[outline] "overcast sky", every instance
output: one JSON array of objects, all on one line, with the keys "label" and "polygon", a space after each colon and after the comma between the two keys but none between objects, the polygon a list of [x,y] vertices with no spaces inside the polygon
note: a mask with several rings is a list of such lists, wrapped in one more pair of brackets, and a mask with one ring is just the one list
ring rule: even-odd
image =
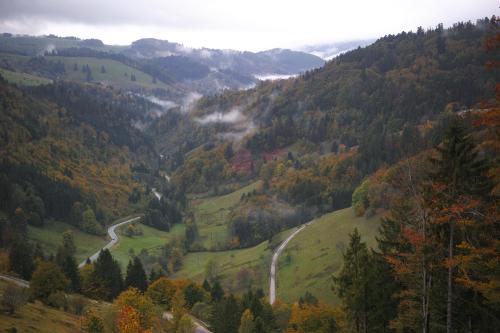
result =
[{"label": "overcast sky", "polygon": [[113,1],[98,0],[0,0],[0,32],[37,35],[52,33],[61,36],[75,36],[83,38],[98,38],[109,44],[127,44],[140,38],[151,37],[179,42],[192,47],[226,48],[255,51],[278,47],[296,48],[305,45],[378,37],[391,33],[411,30],[415,31],[417,26],[433,27],[440,23],[448,26],[457,21],[471,20],[500,13],[498,0],[307,0],[300,1],[292,0],[120,0]]}]

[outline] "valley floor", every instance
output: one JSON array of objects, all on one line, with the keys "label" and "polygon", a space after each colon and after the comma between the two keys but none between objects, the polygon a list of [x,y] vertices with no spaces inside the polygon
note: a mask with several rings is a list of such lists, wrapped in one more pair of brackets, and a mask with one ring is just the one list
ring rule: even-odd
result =
[{"label": "valley floor", "polygon": [[[277,298],[289,302],[295,301],[308,291],[323,301],[333,304],[339,302],[331,290],[332,275],[340,270],[342,262],[342,251],[347,246],[349,235],[356,227],[369,246],[375,246],[375,235],[380,224],[378,216],[368,219],[356,216],[351,207],[324,215],[316,219],[288,243],[278,260],[277,273]],[[271,240],[250,248],[225,251],[205,251],[188,253],[183,259],[182,269],[175,273],[174,278],[188,278],[202,283],[206,276],[206,267],[209,262],[213,263],[225,289],[234,293],[245,292],[249,287],[260,288],[267,293],[269,289],[269,269],[273,252],[283,240],[294,232],[296,227],[279,233]],[[227,229],[225,218],[229,209],[237,204],[242,194],[247,193],[259,186],[257,182],[225,195],[197,200],[193,208],[200,221],[198,225],[203,244],[208,247],[215,242],[209,240],[210,233],[216,229],[221,233],[225,233]],[[150,254],[158,255],[161,247],[168,242],[184,235],[184,225],[175,225],[168,233],[140,224],[144,235],[128,237],[123,234],[123,228],[117,228],[119,243],[111,249],[113,256],[117,259],[124,269],[132,255],[139,254],[142,249],[147,249]],[[30,238],[39,242],[47,253],[54,253],[61,242],[61,235],[66,229],[73,232],[77,249],[76,259],[81,262],[108,242],[108,237],[99,237],[86,234],[71,226],[60,222],[50,222],[43,228],[30,227],[29,234]]]}]

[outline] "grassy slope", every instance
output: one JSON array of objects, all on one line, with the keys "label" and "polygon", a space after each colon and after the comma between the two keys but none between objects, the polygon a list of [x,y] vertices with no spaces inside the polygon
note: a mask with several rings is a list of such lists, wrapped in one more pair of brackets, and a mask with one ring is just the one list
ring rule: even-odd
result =
[{"label": "grassy slope", "polygon": [[19,312],[12,316],[6,315],[2,312],[0,314],[0,331],[5,332],[10,328],[15,327],[18,332],[28,333],[31,332],[51,332],[55,333],[64,332],[81,332],[80,327],[80,317],[75,315],[42,305],[40,302],[26,304]]},{"label": "grassy slope", "polygon": [[[82,72],[82,66],[87,65],[90,67],[93,81],[108,82],[122,86],[141,86],[145,88],[168,88],[165,84],[158,80],[156,84],[152,83],[153,79],[150,75],[114,60],[108,59],[102,59],[86,57],[71,57],[49,56],[46,59],[54,61],[61,61],[65,66],[66,73],[65,78],[70,80],[81,81],[86,81],[86,73]],[[136,78],[135,82],[131,81],[131,74],[134,74]],[[76,62],[78,65],[78,70],[74,71],[73,67]],[[105,73],[101,73],[101,66],[105,67]]]},{"label": "grassy slope", "polygon": [[[307,291],[324,301],[335,304],[338,300],[331,290],[332,281],[331,276],[341,268],[342,262],[342,251],[348,244],[350,234],[356,227],[362,236],[362,240],[372,247],[376,245],[375,238],[380,222],[378,217],[367,219],[363,217],[356,217],[351,207],[330,213],[316,219],[314,223],[307,227],[292,240],[280,257],[279,262],[277,286],[277,297],[287,302],[295,301]],[[287,260],[289,254],[291,261]]]},{"label": "grassy slope", "polygon": [[112,250],[113,256],[119,261],[123,268],[125,268],[130,258],[130,252],[132,249],[136,255],[143,249],[147,249],[150,254],[160,254],[159,250],[161,246],[178,236],[184,235],[184,225],[178,224],[173,227],[169,232],[161,231],[141,224],[139,225],[143,232],[142,236],[127,237],[122,234],[123,226],[117,230],[121,241]]},{"label": "grassy slope", "polygon": [[[46,254],[55,253],[62,240],[61,234],[67,230],[71,230],[73,233],[77,249],[76,257],[78,262],[85,260],[86,258],[97,251],[109,241],[108,237],[101,237],[87,234],[75,228],[68,224],[53,221],[48,223],[42,228],[38,228],[29,226],[29,238],[40,243]],[[119,261],[123,268],[125,268],[130,258],[130,250],[132,249],[137,254],[143,249],[148,249],[152,253],[158,253],[158,248],[175,237],[184,234],[184,225],[177,225],[172,228],[171,232],[165,232],[140,224],[144,235],[131,238],[121,235],[120,229],[124,227],[117,229],[120,236],[120,243],[111,249],[113,256]]]},{"label": "grassy slope", "polygon": [[227,228],[227,216],[231,208],[234,208],[239,202],[242,194],[250,192],[262,185],[260,180],[226,195],[215,197],[206,198],[194,201],[192,204],[201,240],[201,243],[204,247],[209,249],[219,243],[226,244],[228,239]]},{"label": "grassy slope", "polygon": [[[58,333],[64,333],[84,332],[80,329],[81,325],[80,316],[43,305],[41,302],[37,301],[32,303],[28,303],[11,316],[6,314],[0,310],[0,332],[4,332],[8,329],[15,327],[18,332],[27,333],[31,332]],[[102,314],[110,308],[110,304],[105,302],[98,302],[91,300],[88,306],[95,309]],[[8,286],[8,282],[0,279],[0,295],[6,286]]]},{"label": "grassy slope", "polygon": [[[65,66],[66,73],[63,75],[63,79],[78,81],[86,81],[86,73],[82,72],[82,66],[89,65],[92,75],[92,82],[100,82],[112,84],[124,88],[137,88],[137,87],[149,89],[161,88],[168,89],[169,87],[159,80],[154,85],[152,76],[115,60],[94,58],[90,57],[73,57],[51,56],[45,56],[46,59],[54,62],[61,61]],[[0,61],[4,61],[15,67],[30,60],[31,57],[14,54],[0,53]],[[135,75],[137,81],[131,81],[131,74]],[[74,66],[75,62],[78,66],[78,70],[74,72]],[[28,75],[30,74],[16,72],[17,75]],[[105,73],[101,73],[102,65],[105,69]]]},{"label": "grassy slope", "polygon": [[8,70],[0,68],[0,75],[6,80],[11,83],[26,86],[35,86],[37,85],[48,84],[52,82],[52,80],[31,74],[15,72]]},{"label": "grassy slope", "polygon": [[49,50],[51,46],[57,48],[64,48],[77,47],[79,42],[78,40],[70,39],[56,38],[48,37],[22,36],[14,37],[6,37],[0,36],[0,48],[8,52],[21,52],[25,54],[43,54],[42,50]]},{"label": "grassy slope", "polygon": [[[267,294],[269,268],[272,250],[268,240],[256,246],[251,248],[217,252],[205,252],[191,253],[184,257],[182,269],[174,275],[177,278],[188,278],[197,281],[202,282],[205,277],[205,268],[207,263],[211,260],[215,261],[220,269],[218,269],[223,287],[232,292],[246,292],[247,286],[241,284],[237,276],[242,269],[248,270],[254,288],[262,288]],[[277,235],[273,238],[272,245],[277,244],[293,231],[293,229],[289,229]]]},{"label": "grassy slope", "polygon": [[67,230],[72,231],[75,241],[77,249],[76,258],[79,262],[85,259],[101,247],[107,242],[107,237],[101,237],[92,235],[85,233],[70,225],[65,223],[53,221],[48,221],[44,227],[40,228],[29,226],[29,238],[41,244],[43,249],[46,254],[50,253],[55,254],[56,251],[62,240],[62,233]]},{"label": "grassy slope", "polygon": [[[5,332],[10,328],[15,327],[18,332],[28,333],[31,332],[52,332],[57,333],[62,332],[80,332],[80,317],[75,315],[48,307],[39,302],[29,303],[22,307],[18,312],[11,316],[6,314],[2,311],[0,311],[0,332]],[[3,288],[8,285],[6,281],[0,279],[0,292],[2,292]]]}]

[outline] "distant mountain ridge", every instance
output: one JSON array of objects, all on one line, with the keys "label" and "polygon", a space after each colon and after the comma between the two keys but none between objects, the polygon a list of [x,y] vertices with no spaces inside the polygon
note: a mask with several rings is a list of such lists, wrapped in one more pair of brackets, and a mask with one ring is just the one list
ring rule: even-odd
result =
[{"label": "distant mountain ridge", "polygon": [[123,50],[122,53],[133,58],[158,58],[174,56],[183,56],[199,62],[213,69],[229,69],[246,75],[267,74],[294,74],[322,66],[325,62],[317,56],[304,52],[278,48],[259,52],[239,51],[227,49],[193,48],[186,47],[178,43],[155,39],[148,38],[138,40],[132,43],[130,47]]},{"label": "distant mountain ridge", "polygon": [[304,52],[315,55],[325,60],[330,60],[343,53],[350,51],[359,47],[364,47],[374,43],[376,39],[364,39],[360,40],[356,40],[340,42],[328,43],[324,43],[312,45],[308,45],[298,49]]},{"label": "distant mountain ridge", "polygon": [[112,56],[124,56],[151,68],[150,74],[154,77],[154,71],[160,71],[164,77],[168,76],[192,90],[205,94],[211,94],[227,89],[242,89],[251,87],[259,81],[259,77],[267,77],[271,75],[295,75],[324,65],[324,60],[317,56],[304,52],[285,49],[275,49],[258,52],[213,49],[205,48],[191,48],[178,43],[151,38],[140,39],[127,46],[121,46],[107,45],[97,39],[87,39],[83,40],[73,37],[58,37],[53,35],[37,37],[31,36],[19,36],[6,33],[0,35],[0,52],[13,53],[27,56],[66,53],[69,49],[74,56],[78,56],[79,49],[87,57],[90,49],[100,53],[98,57],[108,54]]}]

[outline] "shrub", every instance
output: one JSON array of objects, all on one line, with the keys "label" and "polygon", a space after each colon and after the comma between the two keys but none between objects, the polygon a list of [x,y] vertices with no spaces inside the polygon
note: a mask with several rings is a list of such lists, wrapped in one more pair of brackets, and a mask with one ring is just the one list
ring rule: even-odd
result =
[{"label": "shrub", "polygon": [[193,316],[205,322],[209,322],[211,317],[212,308],[209,304],[202,302],[199,302],[195,303],[191,310]]},{"label": "shrub", "polygon": [[13,314],[27,302],[29,295],[29,293],[27,289],[19,286],[13,283],[8,283],[4,288],[2,296],[0,300],[0,304],[5,311],[10,314]]},{"label": "shrub", "polygon": [[89,303],[88,299],[81,295],[72,295],[67,297],[68,309],[71,313],[78,315],[82,315],[89,304]]},{"label": "shrub", "polygon": [[92,309],[87,311],[86,311],[83,317],[82,318],[82,328],[86,331],[90,333],[103,333],[104,331],[104,324],[103,320],[96,310]]},{"label": "shrub", "polygon": [[40,300],[45,303],[49,302],[48,298],[54,293],[61,291],[65,291],[70,283],[66,278],[61,270],[55,263],[51,262],[40,262],[37,268],[33,274],[30,284],[30,289],[33,297]]},{"label": "shrub", "polygon": [[57,291],[49,295],[45,303],[50,306],[59,309],[66,311],[68,308],[68,301],[66,296],[63,292],[59,291]]}]

